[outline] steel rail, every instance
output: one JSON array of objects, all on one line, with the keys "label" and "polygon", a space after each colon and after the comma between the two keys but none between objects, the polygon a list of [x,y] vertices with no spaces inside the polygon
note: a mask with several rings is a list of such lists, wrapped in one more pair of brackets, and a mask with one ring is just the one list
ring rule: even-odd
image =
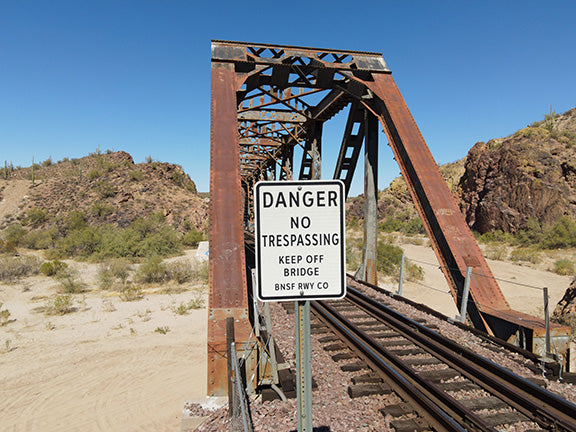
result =
[{"label": "steel rail", "polygon": [[496,395],[510,405],[543,427],[561,431],[576,431],[576,405],[521,377],[455,342],[444,337],[438,333],[348,286],[348,295],[347,299],[359,305],[373,316],[383,321],[412,341],[423,347],[484,389]]},{"label": "steel rail", "polygon": [[449,396],[435,384],[419,376],[397,356],[381,346],[377,340],[360,330],[352,323],[324,301],[311,302],[313,309],[317,315],[352,345],[354,350],[360,353],[362,357],[375,366],[375,371],[383,374],[385,379],[392,380],[396,391],[408,400],[418,413],[437,431],[496,431],[466,407]]}]

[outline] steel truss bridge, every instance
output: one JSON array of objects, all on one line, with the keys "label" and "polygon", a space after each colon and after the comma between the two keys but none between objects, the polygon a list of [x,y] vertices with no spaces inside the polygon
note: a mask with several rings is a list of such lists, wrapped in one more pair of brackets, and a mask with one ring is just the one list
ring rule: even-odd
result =
[{"label": "steel truss bridge", "polygon": [[[343,180],[348,193],[359,159],[364,165],[364,248],[361,278],[376,285],[378,128],[382,126],[449,285],[457,307],[461,305],[467,268],[486,276],[472,278],[466,318],[469,324],[487,333],[543,355],[545,323],[540,319],[511,309],[492,274],[466,222],[452,196],[381,54],[376,53],[212,40],[211,85],[210,251],[210,273],[208,335],[208,394],[215,395],[227,394],[226,354],[226,317],[234,318],[237,347],[248,348],[251,330],[249,297],[244,246],[244,229],[250,226],[253,210],[253,185],[261,179],[292,180],[319,179],[321,173],[323,124],[347,107],[348,115],[333,178]],[[560,352],[568,352],[569,328],[551,325],[552,342]],[[294,172],[295,147],[302,147],[299,173]]]}]

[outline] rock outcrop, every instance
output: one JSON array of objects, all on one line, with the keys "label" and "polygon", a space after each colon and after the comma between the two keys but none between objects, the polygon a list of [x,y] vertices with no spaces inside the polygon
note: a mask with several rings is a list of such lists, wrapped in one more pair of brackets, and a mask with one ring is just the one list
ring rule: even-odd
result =
[{"label": "rock outcrop", "polygon": [[514,233],[529,226],[531,219],[542,225],[552,224],[562,216],[576,217],[576,108],[552,119],[550,123],[540,122],[519,131],[507,138],[491,140],[487,143],[477,143],[469,152],[460,185],[461,191],[461,208],[471,228],[482,233],[497,230]]},{"label": "rock outcrop", "polygon": [[576,277],[570,285],[566,291],[563,297],[559,302],[553,312],[552,316],[554,320],[565,325],[569,325],[576,322]]},{"label": "rock outcrop", "polygon": [[18,169],[11,173],[9,182],[19,179],[27,179],[31,184],[34,177],[34,184],[29,191],[27,199],[18,212],[0,222],[1,228],[18,221],[26,223],[31,210],[37,210],[34,224],[31,228],[47,229],[60,226],[73,211],[80,212],[89,225],[98,225],[109,224],[121,227],[127,226],[136,219],[155,213],[163,213],[167,223],[184,232],[191,228],[200,229],[207,227],[208,200],[199,196],[194,183],[179,165],[159,162],[151,162],[136,164],[128,153],[120,151],[92,155],[78,159],[66,160],[55,163],[46,161],[33,167]]}]

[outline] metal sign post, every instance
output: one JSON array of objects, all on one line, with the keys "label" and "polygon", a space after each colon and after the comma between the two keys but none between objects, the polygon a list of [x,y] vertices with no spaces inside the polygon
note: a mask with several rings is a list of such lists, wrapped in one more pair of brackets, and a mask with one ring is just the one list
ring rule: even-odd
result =
[{"label": "metal sign post", "polygon": [[296,356],[297,378],[297,400],[298,432],[313,432],[312,415],[312,392],[311,353],[310,314],[310,301],[297,301],[295,310],[296,318]]},{"label": "metal sign post", "polygon": [[296,330],[297,404],[298,432],[312,432],[312,387],[310,319],[310,300],[343,298],[346,292],[344,202],[345,196],[343,181],[337,180],[310,180],[306,181],[258,182],[254,188],[255,206],[255,234],[257,278],[256,285],[258,299],[264,302],[270,301],[295,300]]}]

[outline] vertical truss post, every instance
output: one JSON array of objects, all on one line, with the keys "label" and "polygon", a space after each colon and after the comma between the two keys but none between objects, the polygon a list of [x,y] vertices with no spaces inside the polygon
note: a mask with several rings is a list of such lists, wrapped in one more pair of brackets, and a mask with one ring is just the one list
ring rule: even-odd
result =
[{"label": "vertical truss post", "polygon": [[240,348],[248,341],[251,327],[248,318],[247,289],[244,252],[243,215],[244,201],[242,195],[236,101],[237,80],[233,64],[212,62],[211,81],[211,130],[210,211],[209,309],[208,324],[208,395],[222,396],[227,394],[226,328],[226,318],[231,317],[235,322],[236,340]]},{"label": "vertical truss post", "polygon": [[334,176],[335,179],[341,179],[345,185],[345,192],[347,198],[356,167],[365,133],[364,109],[358,100],[354,100],[351,105],[338,158],[335,169]]},{"label": "vertical truss post", "polygon": [[364,110],[366,131],[364,161],[364,236],[363,263],[365,274],[365,281],[375,285],[377,284],[377,226],[378,192],[377,182],[378,176],[378,122],[376,117],[368,110]]},{"label": "vertical truss post", "polygon": [[321,122],[316,121],[311,124],[306,141],[301,163],[299,179],[302,180],[308,180],[316,178],[316,172],[321,171],[321,139],[323,126]]},{"label": "vertical truss post", "polygon": [[286,145],[283,152],[282,157],[281,167],[280,174],[280,180],[289,180],[293,179],[293,161],[294,149],[293,145]]}]

